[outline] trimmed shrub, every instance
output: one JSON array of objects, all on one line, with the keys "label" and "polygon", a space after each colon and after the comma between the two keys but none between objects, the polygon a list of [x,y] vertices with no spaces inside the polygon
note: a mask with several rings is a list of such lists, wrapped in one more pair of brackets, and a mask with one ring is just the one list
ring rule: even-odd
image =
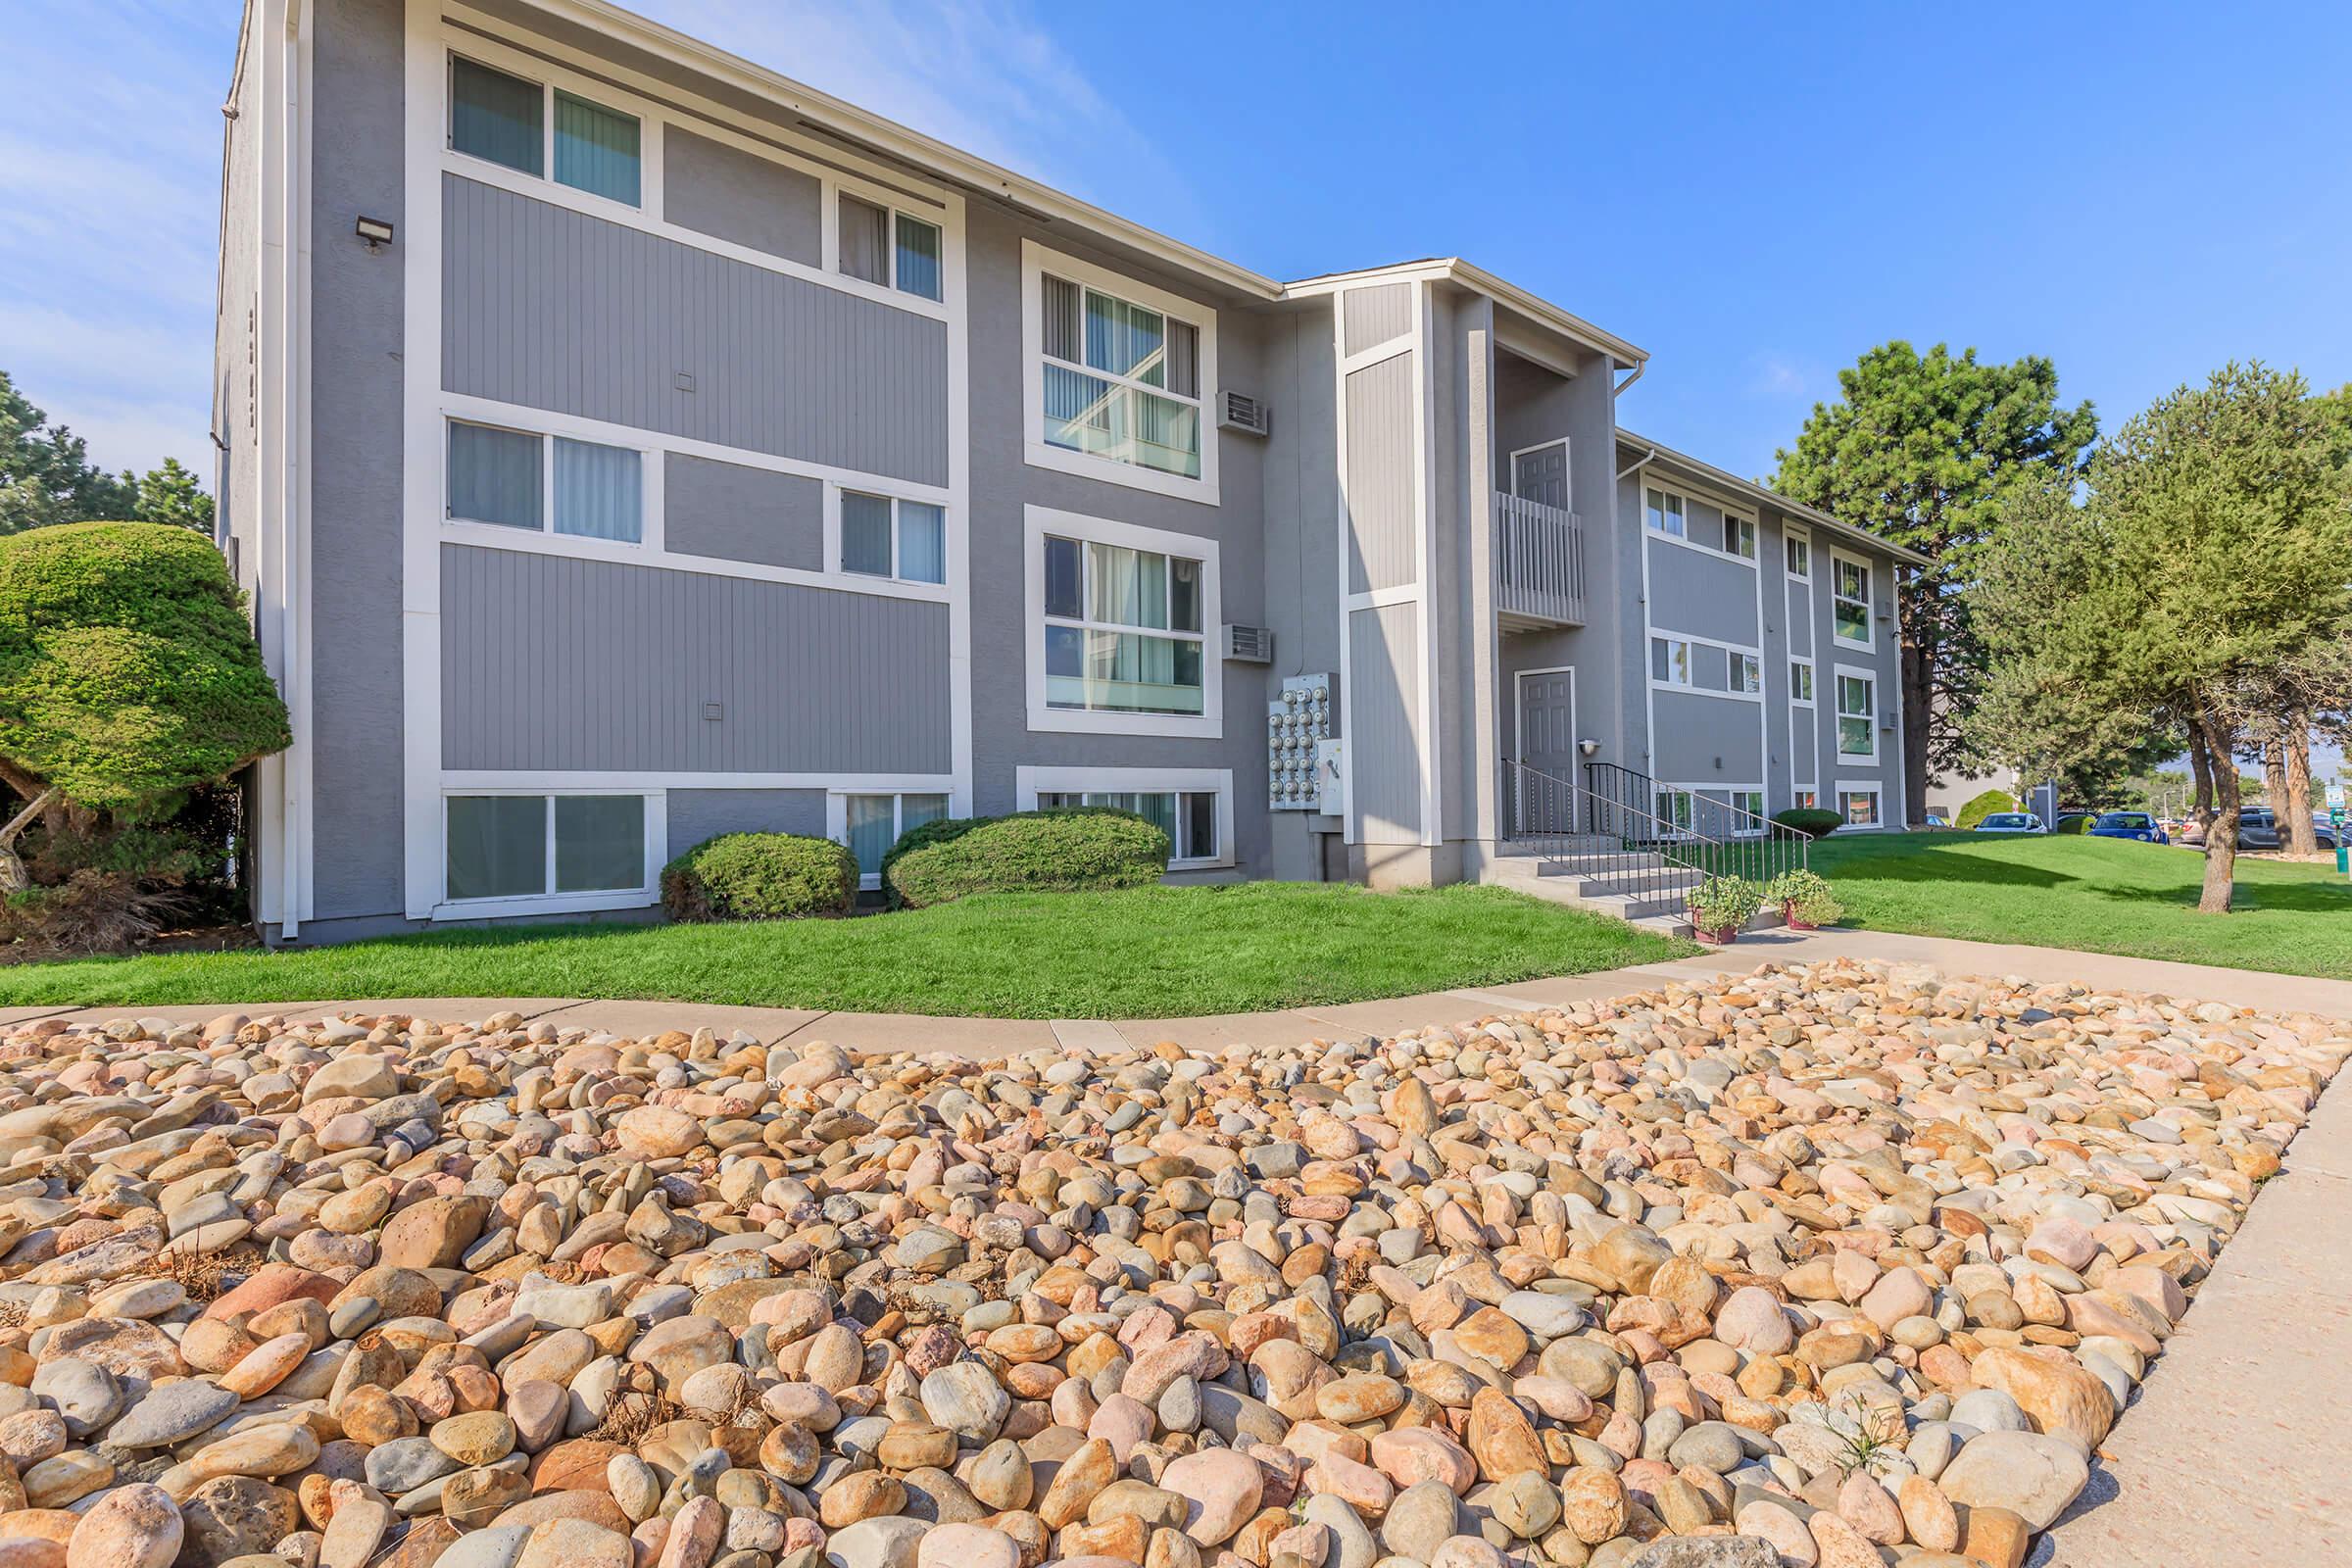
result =
[{"label": "trimmed shrub", "polygon": [[1088,891],[1136,887],[1155,883],[1164,873],[1173,848],[1166,832],[1137,814],[1107,808],[1070,808],[994,817],[935,820],[905,833],[884,858],[881,877],[895,904],[916,908],[994,891]]},{"label": "trimmed shrub", "polygon": [[1814,926],[1833,924],[1842,917],[1844,909],[1828,881],[1810,870],[1797,870],[1785,873],[1771,882],[1764,893],[1767,906],[1780,906],[1795,919]]},{"label": "trimmed shrub", "polygon": [[761,920],[850,913],[855,905],[858,876],[856,858],[848,848],[829,840],[782,833],[744,832],[721,835],[701,843],[669,862],[662,873],[662,901],[668,915],[679,921]]},{"label": "trimmed shrub", "polygon": [[2096,823],[2096,813],[2079,813],[2071,815],[2063,815],[2052,825],[2051,831],[2056,834],[2088,836]]},{"label": "trimmed shrub", "polygon": [[1961,806],[1952,825],[1959,830],[1975,830],[1987,815],[2002,812],[2015,812],[2022,808],[2016,799],[2006,792],[1996,789],[1984,791]]},{"label": "trimmed shrub", "polygon": [[1837,811],[1815,808],[1790,808],[1774,814],[1772,821],[1811,839],[1819,839],[1836,831],[1844,821]]}]

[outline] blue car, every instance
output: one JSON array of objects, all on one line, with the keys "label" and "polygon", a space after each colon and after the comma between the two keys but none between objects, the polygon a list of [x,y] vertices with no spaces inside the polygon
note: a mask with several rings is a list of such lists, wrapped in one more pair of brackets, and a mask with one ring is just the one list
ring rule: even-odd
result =
[{"label": "blue car", "polygon": [[2133,840],[2158,844],[2170,843],[2169,836],[2149,813],[2134,811],[2109,811],[2098,816],[2089,831],[2089,836]]}]

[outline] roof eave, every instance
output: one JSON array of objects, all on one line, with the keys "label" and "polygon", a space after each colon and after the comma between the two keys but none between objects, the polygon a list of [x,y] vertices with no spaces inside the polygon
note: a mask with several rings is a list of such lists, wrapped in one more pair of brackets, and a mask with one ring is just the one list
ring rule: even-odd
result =
[{"label": "roof eave", "polygon": [[1804,521],[1863,543],[1906,564],[1925,567],[1934,564],[1927,556],[1886,539],[1873,531],[1827,514],[1620,425],[1614,434],[1620,446],[1645,449],[1654,457],[1687,471],[1701,481],[1749,499],[1766,503]]}]

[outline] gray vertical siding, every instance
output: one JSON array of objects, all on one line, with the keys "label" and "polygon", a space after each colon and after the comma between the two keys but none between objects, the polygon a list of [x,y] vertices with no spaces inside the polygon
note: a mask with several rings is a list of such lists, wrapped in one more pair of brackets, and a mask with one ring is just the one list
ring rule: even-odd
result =
[{"label": "gray vertical siding", "polygon": [[1418,394],[1418,356],[1407,352],[1348,373],[1346,378],[1347,462],[1345,497],[1348,512],[1351,591],[1364,592],[1411,583],[1422,575],[1415,546],[1414,416]]},{"label": "gray vertical siding", "polygon": [[813,176],[767,159],[690,132],[672,122],[663,130],[663,219],[736,244],[811,266],[821,266],[821,183]]},{"label": "gray vertical siding", "polygon": [[669,852],[674,856],[718,835],[741,832],[776,832],[822,838],[826,829],[825,791],[813,789],[757,790],[728,789],[671,789],[666,792]]},{"label": "gray vertical siding", "polygon": [[1349,356],[1406,334],[1411,329],[1411,294],[1415,284],[1400,282],[1347,290],[1342,294],[1345,350]]},{"label": "gray vertical siding", "polygon": [[1649,556],[1649,616],[1653,627],[1751,646],[1759,644],[1757,617],[1757,578],[1755,569],[1744,563],[1710,558],[1658,539],[1637,518],[1634,525],[1642,529]]},{"label": "gray vertical siding", "polygon": [[335,112],[318,116],[314,146],[311,264],[311,515],[309,555],[312,681],[313,916],[321,920],[391,913],[404,907],[402,579],[404,250],[397,246],[372,251],[353,237],[359,214],[405,224],[404,10],[398,0],[354,0],[319,10],[314,56],[316,96]]},{"label": "gray vertical siding", "polygon": [[1789,654],[1799,658],[1812,658],[1814,648],[1812,608],[1815,596],[1809,583],[1783,576],[1788,601],[1787,635]]},{"label": "gray vertical siding", "polygon": [[932,484],[948,481],[947,335],[944,322],[450,174],[444,179],[443,343],[445,389],[773,455]]},{"label": "gray vertical siding", "polygon": [[[443,765],[453,769],[650,770],[778,772],[946,772],[951,767],[947,610],[942,604],[510,551],[443,547]],[[720,720],[704,716],[709,703],[721,704]]]},{"label": "gray vertical siding", "polygon": [[1347,710],[1348,767],[1355,798],[1350,804],[1360,822],[1359,838],[1368,843],[1418,843],[1422,832],[1422,776],[1417,718],[1420,707],[1418,606],[1402,604],[1349,612],[1349,685]]},{"label": "gray vertical siding", "polygon": [[666,547],[672,552],[809,570],[822,569],[822,482],[812,478],[673,453],[665,458],[663,527]]},{"label": "gray vertical siding", "polygon": [[1764,780],[1765,767],[1758,704],[1725,697],[1660,690],[1652,694],[1655,724],[1653,777],[1678,785],[1756,786]]}]

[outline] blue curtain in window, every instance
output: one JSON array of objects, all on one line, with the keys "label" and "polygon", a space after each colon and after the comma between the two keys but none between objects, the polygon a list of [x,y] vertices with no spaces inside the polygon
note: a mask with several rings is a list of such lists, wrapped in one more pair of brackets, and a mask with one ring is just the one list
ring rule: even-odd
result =
[{"label": "blue curtain in window", "polygon": [[455,518],[536,530],[542,527],[541,436],[453,420],[450,427],[448,516]]},{"label": "blue curtain in window", "polygon": [[886,577],[892,573],[891,503],[888,498],[844,490],[841,496],[841,570]]},{"label": "blue curtain in window", "polygon": [[461,58],[453,61],[451,145],[455,150],[537,176],[543,172],[543,90],[540,85]]},{"label": "blue curtain in window", "polygon": [[555,143],[556,180],[634,207],[640,204],[640,129],[638,121],[561,92],[556,94]]},{"label": "blue curtain in window", "polygon": [[944,537],[944,511],[937,506],[902,500],[898,505],[899,577],[905,580],[931,583],[945,583]]},{"label": "blue curtain in window", "polygon": [[556,531],[571,535],[635,543],[642,539],[642,455],[634,450],[558,438],[555,445]]},{"label": "blue curtain in window", "polygon": [[897,218],[897,286],[900,290],[937,301],[943,298],[941,268],[941,230],[935,225],[902,215]]}]

